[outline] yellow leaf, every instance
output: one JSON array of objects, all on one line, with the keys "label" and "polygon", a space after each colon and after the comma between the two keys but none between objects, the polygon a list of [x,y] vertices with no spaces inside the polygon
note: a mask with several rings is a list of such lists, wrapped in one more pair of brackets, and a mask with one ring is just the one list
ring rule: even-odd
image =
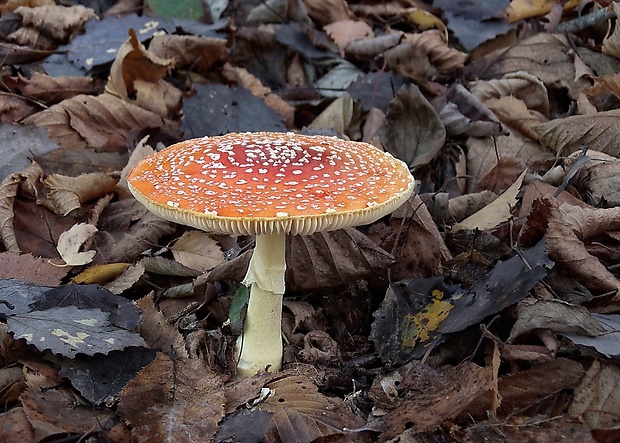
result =
[{"label": "yellow leaf", "polygon": [[90,267],[77,275],[71,280],[78,284],[100,284],[102,285],[112,280],[118,276],[128,268],[131,265],[127,263],[110,263],[112,264],[107,264]]},{"label": "yellow leaf", "polygon": [[[544,15],[551,11],[554,6],[558,4],[558,0],[512,0],[505,13],[506,20],[511,23],[524,19]],[[569,10],[578,5],[579,0],[569,0],[564,6],[564,10]]]}]

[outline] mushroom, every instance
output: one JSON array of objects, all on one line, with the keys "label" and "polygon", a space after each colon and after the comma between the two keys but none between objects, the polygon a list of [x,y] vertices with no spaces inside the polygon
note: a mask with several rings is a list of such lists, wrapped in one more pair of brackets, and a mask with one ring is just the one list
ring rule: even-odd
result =
[{"label": "mushroom", "polygon": [[334,137],[264,132],[260,133],[231,133],[223,136],[192,139],[175,144],[140,161],[128,176],[129,190],[148,210],[165,219],[211,232],[256,236],[255,248],[243,284],[251,288],[242,335],[238,339],[236,349],[238,377],[252,376],[263,371],[280,370],[282,357],[282,338],[281,334],[282,300],[285,289],[285,234],[301,235],[368,224],[393,211],[406,201],[413,193],[414,179],[403,162],[369,144],[347,141]]}]

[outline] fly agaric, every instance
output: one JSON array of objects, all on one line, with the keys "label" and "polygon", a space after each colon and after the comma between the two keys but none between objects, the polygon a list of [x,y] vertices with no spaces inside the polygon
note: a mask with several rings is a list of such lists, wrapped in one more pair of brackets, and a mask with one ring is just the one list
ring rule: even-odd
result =
[{"label": "fly agaric", "polygon": [[232,133],[222,136],[186,140],[149,156],[138,163],[128,176],[129,188],[135,197],[153,213],[167,220],[211,232],[256,236],[255,248],[243,284],[250,287],[250,296],[243,331],[237,342],[237,375],[251,376],[263,371],[277,371],[281,368],[282,352],[281,322],[283,295],[285,291],[285,234],[304,235],[371,223],[396,209],[410,197],[414,188],[414,179],[403,162],[369,144],[342,140],[334,137],[265,132],[261,133]]}]

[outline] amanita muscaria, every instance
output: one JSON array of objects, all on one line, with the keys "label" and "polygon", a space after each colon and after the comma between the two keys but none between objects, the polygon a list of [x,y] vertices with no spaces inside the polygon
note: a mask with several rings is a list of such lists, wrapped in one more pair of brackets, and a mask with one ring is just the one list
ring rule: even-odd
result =
[{"label": "amanita muscaria", "polygon": [[285,291],[285,238],[287,234],[302,235],[368,224],[395,210],[410,197],[414,189],[414,179],[403,162],[369,144],[347,141],[333,137],[266,132],[262,133],[233,133],[217,137],[207,137],[180,142],[143,159],[128,175],[129,188],[135,197],[153,213],[167,220],[211,232],[256,236],[255,248],[243,284],[250,287],[250,296],[242,334],[237,341],[238,376],[251,376],[263,371],[276,371],[281,368],[282,352],[281,323],[283,295]]}]

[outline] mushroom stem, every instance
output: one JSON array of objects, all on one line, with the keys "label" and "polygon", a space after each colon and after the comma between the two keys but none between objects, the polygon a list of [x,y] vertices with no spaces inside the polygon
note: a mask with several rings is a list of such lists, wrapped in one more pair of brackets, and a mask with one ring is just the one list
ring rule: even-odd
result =
[{"label": "mushroom stem", "polygon": [[285,288],[285,272],[286,268],[285,255],[286,234],[261,234],[256,237],[256,245],[243,284],[250,287],[250,295],[242,335],[238,338],[236,351],[238,358],[237,375],[241,377],[249,377],[264,371],[274,372],[280,369],[282,357],[282,339],[281,332],[282,310],[282,301]]}]

